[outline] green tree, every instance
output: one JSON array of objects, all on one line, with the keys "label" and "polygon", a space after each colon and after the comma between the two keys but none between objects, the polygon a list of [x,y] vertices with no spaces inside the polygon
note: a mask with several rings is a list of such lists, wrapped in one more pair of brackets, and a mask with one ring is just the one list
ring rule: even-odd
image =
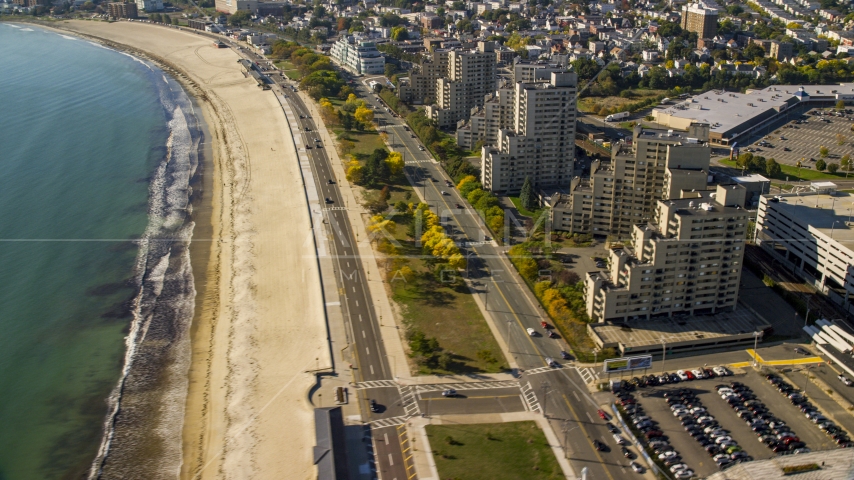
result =
[{"label": "green tree", "polygon": [[852,163],[854,163],[851,159],[850,155],[846,154],[841,158],[840,162],[840,166],[842,170],[846,172],[846,176],[852,169]]},{"label": "green tree", "polygon": [[781,174],[782,169],[780,165],[772,157],[766,161],[766,172],[769,177],[775,177]]},{"label": "green tree", "polygon": [[827,171],[832,174],[835,174],[839,169],[839,165],[836,163],[831,163],[827,165]]},{"label": "green tree", "polygon": [[251,14],[247,11],[238,11],[228,17],[228,24],[235,26],[241,26],[245,24],[251,23]]},{"label": "green tree", "polygon": [[520,202],[525,209],[531,211],[535,210],[537,208],[537,204],[536,199],[534,195],[533,188],[530,179],[526,176],[519,196]]},{"label": "green tree", "polygon": [[819,153],[822,158],[824,158],[828,156],[829,152],[826,146],[821,146],[819,150]]},{"label": "green tree", "polygon": [[839,100],[836,104],[835,106],[836,110],[844,110],[845,108],[845,104],[843,100]]},{"label": "green tree", "polygon": [[827,166],[826,162],[822,159],[818,159],[820,160],[817,160],[815,166],[816,170],[820,171],[824,171],[827,167]]},{"label": "green tree", "polygon": [[402,26],[392,28],[391,36],[392,40],[397,41],[403,41],[409,39],[407,28]]}]

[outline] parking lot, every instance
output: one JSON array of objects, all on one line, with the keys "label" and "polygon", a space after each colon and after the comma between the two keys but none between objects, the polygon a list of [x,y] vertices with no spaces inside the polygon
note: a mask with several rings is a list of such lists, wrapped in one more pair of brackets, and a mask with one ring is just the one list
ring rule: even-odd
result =
[{"label": "parking lot", "polygon": [[780,454],[759,441],[759,437],[716,390],[716,386],[739,382],[747,388],[746,393],[755,395],[756,400],[764,404],[768,414],[784,422],[783,432],[787,429],[812,451],[838,448],[835,442],[806,417],[787,397],[782,394],[760,373],[750,371],[745,374],[696,380],[636,389],[633,394],[646,416],[657,423],[656,428],[664,434],[684,463],[700,477],[706,477],[720,470],[715,462],[699,442],[693,438],[682,424],[683,420],[674,416],[666,397],[681,389],[686,389],[696,398],[694,407],[698,406],[706,410],[703,415],[708,415],[724,430],[734,443],[752,459],[768,459]]},{"label": "parking lot", "polygon": [[[808,159],[812,158],[816,160],[820,159],[819,148],[824,145],[830,153],[824,160],[828,163],[839,163],[842,156],[847,155],[854,155],[854,134],[851,130],[854,114],[847,114],[842,117],[827,115],[818,115],[818,110],[811,110],[807,113],[794,119],[785,125],[768,133],[765,137],[759,138],[746,149],[742,149],[742,153],[753,150],[754,155],[760,155],[766,158],[773,158],[779,163],[794,165],[799,161],[806,159],[801,165],[805,168],[815,169],[815,162]],[[838,145],[837,135],[841,135],[845,138],[842,146]],[[759,146],[760,141],[768,142],[772,146]],[[797,124],[798,119],[803,123]]]}]

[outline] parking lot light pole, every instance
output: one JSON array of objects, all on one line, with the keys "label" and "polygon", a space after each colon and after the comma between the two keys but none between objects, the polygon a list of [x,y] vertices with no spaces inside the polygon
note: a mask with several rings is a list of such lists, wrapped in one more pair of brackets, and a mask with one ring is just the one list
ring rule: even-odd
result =
[{"label": "parking lot light pole", "polygon": [[662,362],[661,373],[665,372],[664,371],[664,368],[666,356],[666,343],[665,339],[661,336],[662,354]]},{"label": "parking lot light pole", "polygon": [[756,351],[758,346],[758,339],[761,335],[761,332],[755,331],[753,333],[754,339],[753,360],[753,365],[754,369],[757,365],[757,357],[758,355]]}]

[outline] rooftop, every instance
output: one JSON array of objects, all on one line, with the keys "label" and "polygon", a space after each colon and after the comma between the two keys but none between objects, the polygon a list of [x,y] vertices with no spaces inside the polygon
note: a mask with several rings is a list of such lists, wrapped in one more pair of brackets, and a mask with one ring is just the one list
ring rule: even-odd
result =
[{"label": "rooftop", "polygon": [[794,474],[786,474],[785,478],[793,480],[823,480],[830,479],[849,480],[854,479],[854,457],[848,449],[835,449],[795,455],[778,456],[767,460],[758,460],[740,463],[728,468],[724,471],[716,473],[707,478],[711,480],[777,480],[784,476],[783,468],[813,464],[815,464],[821,468],[812,471]]},{"label": "rooftop", "polygon": [[854,83],[834,85],[773,86],[760,90],[750,90],[746,93],[742,93],[712,90],[689,98],[676,104],[657,110],[668,115],[709,123],[713,132],[722,134],[759,115],[773,110],[775,114],[786,109],[788,105],[817,96],[832,97],[854,95]]},{"label": "rooftop", "polygon": [[804,225],[809,225],[810,230],[817,230],[849,250],[850,254],[854,255],[854,225],[851,221],[854,217],[854,196],[844,192],[838,192],[834,195],[810,193],[800,194],[766,195],[762,197],[771,198],[779,197],[779,202],[775,203],[769,202],[768,206],[784,213],[795,221]]},{"label": "rooftop", "polygon": [[753,332],[762,330],[769,327],[768,323],[758,317],[745,308],[739,308],[734,311],[722,312],[713,315],[664,317],[660,318],[631,320],[624,324],[591,324],[591,328],[604,344],[622,344],[626,355],[634,351],[644,350],[651,346],[660,346],[663,340],[667,345],[692,344],[701,341],[705,343],[726,337],[743,336],[752,338]]}]

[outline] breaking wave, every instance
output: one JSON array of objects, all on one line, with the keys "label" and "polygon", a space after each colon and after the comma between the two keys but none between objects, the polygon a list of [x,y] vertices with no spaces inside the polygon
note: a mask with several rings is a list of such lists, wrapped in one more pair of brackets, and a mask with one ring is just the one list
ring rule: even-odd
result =
[{"label": "breaking wave", "polygon": [[173,478],[178,476],[181,463],[181,435],[188,384],[187,375],[190,362],[190,325],[193,317],[195,293],[189,250],[194,226],[192,219],[192,181],[198,167],[201,130],[190,99],[177,82],[169,77],[163,82],[163,73],[152,65],[133,56],[145,65],[152,84],[157,90],[167,118],[168,137],[165,154],[152,176],[149,187],[148,226],[139,241],[133,280],[136,290],[131,307],[133,316],[129,333],[125,339],[126,351],[120,379],[108,399],[108,414],[104,423],[102,443],[90,469],[89,478]]}]

